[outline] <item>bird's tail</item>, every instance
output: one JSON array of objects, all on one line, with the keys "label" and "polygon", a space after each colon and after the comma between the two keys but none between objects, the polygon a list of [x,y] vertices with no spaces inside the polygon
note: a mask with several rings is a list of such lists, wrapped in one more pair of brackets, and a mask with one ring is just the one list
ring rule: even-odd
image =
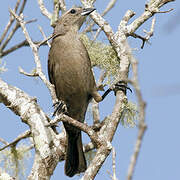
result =
[{"label": "bird's tail", "polygon": [[87,167],[85,157],[83,151],[82,141],[81,136],[81,132],[77,134],[69,132],[67,132],[67,141],[68,139],[66,155],[65,168],[65,174],[70,177],[71,177],[78,173],[83,172],[85,171]]}]

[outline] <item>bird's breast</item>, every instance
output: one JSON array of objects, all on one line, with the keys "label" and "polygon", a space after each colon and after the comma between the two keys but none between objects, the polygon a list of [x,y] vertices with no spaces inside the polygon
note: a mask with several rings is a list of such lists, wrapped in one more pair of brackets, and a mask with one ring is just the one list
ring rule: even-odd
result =
[{"label": "bird's breast", "polygon": [[58,40],[53,42],[52,45],[49,56],[50,63],[53,68],[52,67],[53,71],[54,82],[56,90],[57,96],[59,99],[63,99],[65,102],[67,101],[72,104],[75,101],[87,101],[88,97],[95,85],[95,83],[91,68],[91,65],[89,57],[87,51],[81,41],[77,39],[69,40],[60,39],[58,42]]}]

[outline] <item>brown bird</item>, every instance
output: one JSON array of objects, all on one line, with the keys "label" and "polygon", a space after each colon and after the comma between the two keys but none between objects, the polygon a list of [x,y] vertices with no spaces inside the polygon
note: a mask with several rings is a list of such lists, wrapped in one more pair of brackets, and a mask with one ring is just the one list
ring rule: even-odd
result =
[{"label": "brown bird", "polygon": [[[86,110],[89,103],[92,97],[98,102],[102,100],[105,97],[101,97],[97,90],[96,84],[94,78],[91,68],[91,64],[89,56],[87,51],[84,45],[81,41],[79,36],[78,31],[82,25],[87,15],[88,15],[96,9],[90,8],[72,8],[62,15],[58,21],[56,26],[54,30],[54,36],[49,53],[48,64],[48,71],[50,82],[55,85],[56,94],[58,99],[65,102],[67,109],[67,115],[81,122],[84,122]],[[80,130],[66,123],[63,124],[65,128],[67,136],[67,143],[65,169],[65,174],[70,177],[71,177],[78,173],[85,171],[87,167],[86,162],[84,155]]]},{"label": "brown bird", "polygon": [[[87,51],[84,45],[81,41],[79,36],[78,31],[82,25],[87,15],[88,15],[96,9],[90,8],[72,8],[61,16],[61,17],[58,21],[54,30],[53,39],[49,53],[48,64],[48,72],[50,81],[55,87],[57,97],[59,101],[64,101],[67,108],[66,114],[72,118],[81,122],[84,122],[86,110],[91,98],[94,98],[96,102],[100,102],[105,98],[107,94],[113,90],[116,93],[117,90],[123,90],[126,94],[126,89],[131,90],[125,83],[121,81],[115,85],[113,89],[109,88],[102,97],[98,92],[96,85],[93,74],[91,68],[91,64],[89,56]],[[67,143],[65,169],[65,174],[70,177],[71,177],[78,173],[84,172],[87,168],[86,161],[84,156],[81,135],[81,131],[77,128],[68,124],[69,123],[64,123],[65,128],[67,136]],[[62,109],[62,104],[59,104],[58,108],[56,108],[55,112]]]}]

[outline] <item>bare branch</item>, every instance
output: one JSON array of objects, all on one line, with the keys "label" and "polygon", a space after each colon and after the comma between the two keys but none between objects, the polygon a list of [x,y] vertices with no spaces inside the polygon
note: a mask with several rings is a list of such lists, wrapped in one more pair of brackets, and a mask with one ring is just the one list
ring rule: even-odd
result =
[{"label": "bare branch", "polygon": [[[1,44],[5,37],[11,26],[14,21],[14,17],[11,15],[10,14],[10,19],[6,26],[2,35],[0,39],[0,44]],[[20,1],[22,0],[17,0],[14,10],[16,14],[18,8],[20,4]]]},{"label": "bare branch", "polygon": [[[25,40],[21,42],[20,43],[15,45],[8,49],[3,51],[0,53],[0,57],[1,57],[5,56],[14,51],[20,48],[25,46],[29,46],[29,44],[27,40]],[[39,46],[43,45],[47,45],[47,40],[45,40],[42,42],[43,41],[37,42],[39,41],[34,41],[33,43]]]},{"label": "bare branch", "polygon": [[59,5],[62,12],[63,14],[66,10],[66,5],[64,0],[59,0]]},{"label": "bare branch", "polygon": [[[92,106],[93,120],[94,121],[93,124],[95,125],[99,123],[100,121],[99,106],[99,105],[93,98],[92,102]],[[103,89],[102,85],[103,86],[102,84],[104,80],[104,79],[106,76],[106,72],[102,71],[100,76],[99,79],[98,83],[97,84],[97,89],[102,90]]]},{"label": "bare branch", "polygon": [[[39,26],[39,29],[45,41],[47,38],[41,26]],[[51,46],[50,44],[47,39],[47,43],[50,48]]]},{"label": "bare branch", "polygon": [[0,138],[0,142],[1,142],[6,145],[9,143],[2,138]]},{"label": "bare branch", "polygon": [[[18,15],[20,15],[24,10],[27,0],[23,0],[23,2],[19,11]],[[15,12],[16,14],[16,11]]]},{"label": "bare branch", "polygon": [[45,6],[43,0],[38,0],[39,8],[40,6],[41,13],[49,19],[51,19],[52,15],[50,12],[49,13]]},{"label": "bare branch", "polygon": [[[13,28],[6,40],[0,48],[0,52],[2,52],[2,51],[6,46],[13,36],[14,34],[20,26],[19,25],[17,22],[14,28]],[[11,26],[14,21],[14,17],[11,15],[10,14],[10,19],[6,27],[5,28],[5,29],[0,39],[0,44],[1,44],[7,34],[7,33],[9,30]],[[23,0],[23,2],[20,9],[18,14],[20,15],[23,11],[27,0]],[[18,0],[15,7],[15,12],[16,12],[19,6],[20,2]]]},{"label": "bare branch", "polygon": [[17,22],[15,26],[9,34],[7,38],[3,44],[0,48],[0,52],[2,52],[2,50],[6,47],[8,43],[12,38],[14,34],[20,26],[18,22]]},{"label": "bare branch", "polygon": [[116,176],[116,166],[115,162],[116,154],[115,149],[116,148],[112,147],[112,163],[113,175],[111,175],[111,174],[108,170],[108,173],[110,176],[112,180],[118,180]]},{"label": "bare branch", "polygon": [[140,150],[141,147],[144,134],[147,127],[147,125],[145,123],[145,108],[146,104],[143,100],[138,80],[138,64],[134,57],[131,57],[131,62],[133,74],[132,85],[134,86],[136,94],[138,100],[139,110],[139,128],[138,135],[135,146],[133,155],[132,155],[128,170],[127,180],[131,180],[132,178],[135,167]]},{"label": "bare branch", "polygon": [[33,73],[28,73],[24,71],[21,67],[19,67],[19,71],[20,73],[30,77],[37,77],[38,75],[35,70]]},{"label": "bare branch", "polygon": [[84,149],[84,151],[85,153],[90,151],[94,149],[95,149],[95,147],[93,143],[91,142],[87,144],[86,144],[83,149]]},{"label": "bare branch", "polygon": [[101,141],[103,140],[99,138],[94,130],[86,124],[84,123],[82,123],[66,115],[62,114],[63,115],[57,116],[55,117],[54,121],[51,122],[54,124],[54,122],[61,121],[68,123],[80,129],[86,133],[88,134],[92,141],[98,148],[100,146],[105,142]]},{"label": "bare branch", "polygon": [[[148,33],[145,29],[144,32],[146,33],[145,40],[145,41],[149,41],[147,40],[151,39],[149,38],[153,36],[155,24],[155,16],[152,20],[151,28],[149,32]],[[142,47],[140,48],[143,48],[143,44]]]},{"label": "bare branch", "polygon": [[113,175],[113,179],[111,180],[118,180],[116,176],[116,162],[115,164],[116,154],[114,146],[112,149],[112,161]]},{"label": "bare branch", "polygon": [[50,35],[49,37],[46,37],[48,38],[44,40],[39,43],[38,42],[38,47],[40,47],[42,45],[47,44],[48,40],[49,40],[57,36],[58,35],[52,35],[54,34]]},{"label": "bare branch", "polygon": [[96,23],[100,26],[100,27],[105,33],[110,42],[111,43],[115,42],[113,41],[113,37],[114,33],[111,27],[108,23],[109,22],[107,22],[102,18],[100,14],[98,14],[95,10],[92,14],[91,12],[91,16],[95,22]]},{"label": "bare branch", "polygon": [[17,0],[14,10],[16,13],[17,11],[18,7],[19,9],[20,1],[22,0]]},{"label": "bare branch", "polygon": [[[48,121],[48,119],[46,115],[37,104],[36,100],[17,88],[9,85],[0,79],[0,96],[3,103],[16,114],[20,116],[23,122],[29,125],[34,144],[35,144],[36,152],[35,157],[39,160],[33,163],[37,166],[33,167],[32,171],[34,172],[34,169],[36,169],[39,176],[43,177],[45,175],[48,179],[51,176],[54,169],[59,161],[59,155],[62,155],[62,150],[65,146],[61,146],[58,148],[54,145],[52,148],[52,143],[60,145],[60,143],[56,142],[58,137],[57,138],[53,130],[44,126]],[[35,177],[31,179],[36,179],[37,175],[36,177],[34,173],[33,172],[32,176]],[[43,171],[38,171],[39,168],[43,169],[41,170]],[[43,173],[46,172],[46,174]]]},{"label": "bare branch", "polygon": [[30,136],[31,134],[30,130],[27,131],[20,135],[13,141],[12,142],[7,144],[7,145],[2,148],[0,148],[0,152],[1,151],[7,148],[8,147],[16,145],[19,141],[26,138]]},{"label": "bare branch", "polygon": [[57,21],[59,16],[60,6],[60,2],[57,0],[52,1],[54,2],[53,8],[54,6],[53,10],[53,14],[51,20],[51,26],[54,27],[55,27]]},{"label": "bare branch", "polygon": [[10,176],[8,173],[4,172],[1,170],[0,171],[0,179],[1,179],[5,180],[3,179],[8,180],[15,180],[15,177]]},{"label": "bare branch", "polygon": [[14,51],[24,46],[28,46],[30,44],[26,41],[28,40],[25,40],[20,43],[10,48],[9,49],[2,52],[1,51],[0,57],[1,57],[5,56]]},{"label": "bare branch", "polygon": [[147,34],[145,35],[147,36],[143,37],[135,33],[132,33],[131,35],[132,37],[141,39],[142,41],[141,49],[143,49],[145,42],[148,42],[151,36],[152,37],[153,36],[155,23],[155,16],[152,20],[152,23],[150,31],[148,33],[145,29],[144,32],[145,33]]},{"label": "bare branch", "polygon": [[10,19],[6,26],[2,35],[0,38],[0,44],[1,44],[5,37],[11,26],[14,21],[14,19],[11,15],[10,18]]},{"label": "bare branch", "polygon": [[[15,26],[9,34],[5,41],[0,48],[0,52],[2,52],[12,38],[15,33],[20,26],[21,25],[17,22]],[[33,20],[30,20],[24,23],[26,24],[31,23],[36,21],[36,19],[31,19]]]},{"label": "bare branch", "polygon": [[110,152],[112,147],[110,143],[108,141],[107,143],[102,146],[101,146],[98,148],[95,156],[91,162],[91,163],[88,168],[85,172],[84,176],[81,179],[81,180],[94,179],[99,170],[106,159]]},{"label": "bare branch", "polygon": [[166,11],[156,11],[156,13],[168,13],[172,11],[173,10],[175,9],[172,8]]},{"label": "bare branch", "polygon": [[46,77],[42,71],[42,69],[39,56],[38,53],[38,47],[40,46],[35,45],[31,39],[28,32],[27,31],[25,26],[25,22],[23,21],[22,17],[18,16],[13,12],[15,11],[10,10],[10,11],[16,19],[20,24],[23,32],[31,48],[33,53],[36,66],[36,72],[38,75],[48,88],[51,94],[51,95],[53,102],[53,103],[57,102],[56,94],[55,91],[54,87],[46,78]]},{"label": "bare branch", "polygon": [[[133,33],[145,22],[156,13],[160,13],[159,8],[166,4],[166,3],[174,1],[175,0],[168,0],[168,2],[165,0],[158,0],[154,1],[155,0],[151,1],[147,4],[146,4],[144,13],[130,24],[130,25],[127,26],[128,34],[132,34]],[[170,11],[166,11],[164,12],[169,12],[173,9],[170,9]]]},{"label": "bare branch", "polygon": [[[114,6],[117,0],[110,0],[110,1],[105,9],[101,15],[102,17],[106,15]],[[90,24],[83,32],[83,33],[91,31],[93,26],[96,24],[94,22]],[[97,31],[95,36],[94,39],[96,39],[101,30],[100,27]]]}]

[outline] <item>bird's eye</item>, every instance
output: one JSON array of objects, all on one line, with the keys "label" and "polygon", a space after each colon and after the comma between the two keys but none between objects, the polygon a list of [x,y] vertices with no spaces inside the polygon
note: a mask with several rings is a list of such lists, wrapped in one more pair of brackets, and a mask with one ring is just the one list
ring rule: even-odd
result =
[{"label": "bird's eye", "polygon": [[75,8],[74,10],[73,8],[70,12],[71,14],[75,14],[76,12]]}]

